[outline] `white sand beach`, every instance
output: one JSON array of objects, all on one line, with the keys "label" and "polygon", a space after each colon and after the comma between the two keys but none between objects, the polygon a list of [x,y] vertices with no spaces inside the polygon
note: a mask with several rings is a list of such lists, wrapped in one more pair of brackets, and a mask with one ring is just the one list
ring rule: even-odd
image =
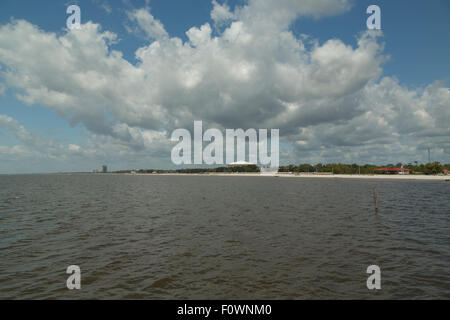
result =
[{"label": "white sand beach", "polygon": [[450,175],[389,175],[381,174],[373,175],[345,174],[331,174],[309,173],[302,173],[298,174],[286,173],[266,174],[254,173],[169,173],[147,174],[136,173],[128,175],[151,175],[149,176],[157,175],[180,176],[206,176],[204,177],[212,176],[235,177],[270,177],[293,178],[308,178],[331,179],[381,179],[404,180],[421,180],[450,181]]}]

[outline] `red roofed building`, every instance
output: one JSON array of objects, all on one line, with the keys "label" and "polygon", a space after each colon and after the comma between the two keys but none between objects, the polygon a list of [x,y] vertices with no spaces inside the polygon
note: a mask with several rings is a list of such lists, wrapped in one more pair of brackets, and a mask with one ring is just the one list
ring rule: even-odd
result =
[{"label": "red roofed building", "polygon": [[410,169],[406,168],[378,168],[373,170],[375,171],[373,172],[380,174],[402,174],[400,175],[408,174],[410,173]]}]

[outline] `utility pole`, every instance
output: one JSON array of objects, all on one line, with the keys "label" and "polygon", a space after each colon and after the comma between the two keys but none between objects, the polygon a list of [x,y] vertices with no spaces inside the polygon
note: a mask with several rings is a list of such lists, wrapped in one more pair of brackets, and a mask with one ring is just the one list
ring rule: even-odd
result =
[{"label": "utility pole", "polygon": [[431,163],[430,150],[430,148],[428,148],[428,163]]}]

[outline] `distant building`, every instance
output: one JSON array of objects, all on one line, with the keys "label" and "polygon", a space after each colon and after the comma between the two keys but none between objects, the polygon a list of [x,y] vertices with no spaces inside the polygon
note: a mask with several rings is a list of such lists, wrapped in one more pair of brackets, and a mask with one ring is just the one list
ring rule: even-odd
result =
[{"label": "distant building", "polygon": [[444,169],[444,175],[450,175],[450,170],[446,169]]},{"label": "distant building", "polygon": [[236,162],[230,163],[226,166],[231,167],[237,167],[248,166],[252,166],[255,164],[244,161],[238,161]]},{"label": "distant building", "polygon": [[374,169],[374,172],[380,174],[398,174],[403,175],[410,174],[410,169],[401,167],[403,168],[380,168]]},{"label": "distant building", "polygon": [[107,167],[108,166],[104,165],[102,167],[102,173],[107,173]]}]

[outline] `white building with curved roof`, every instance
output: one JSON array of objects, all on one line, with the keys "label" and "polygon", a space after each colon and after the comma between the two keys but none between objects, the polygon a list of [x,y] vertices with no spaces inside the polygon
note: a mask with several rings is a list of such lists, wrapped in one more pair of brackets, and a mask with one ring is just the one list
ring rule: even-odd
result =
[{"label": "white building with curved roof", "polygon": [[235,167],[246,166],[255,165],[255,164],[244,161],[236,161],[238,162],[233,162],[228,164],[227,166],[230,167]]}]

